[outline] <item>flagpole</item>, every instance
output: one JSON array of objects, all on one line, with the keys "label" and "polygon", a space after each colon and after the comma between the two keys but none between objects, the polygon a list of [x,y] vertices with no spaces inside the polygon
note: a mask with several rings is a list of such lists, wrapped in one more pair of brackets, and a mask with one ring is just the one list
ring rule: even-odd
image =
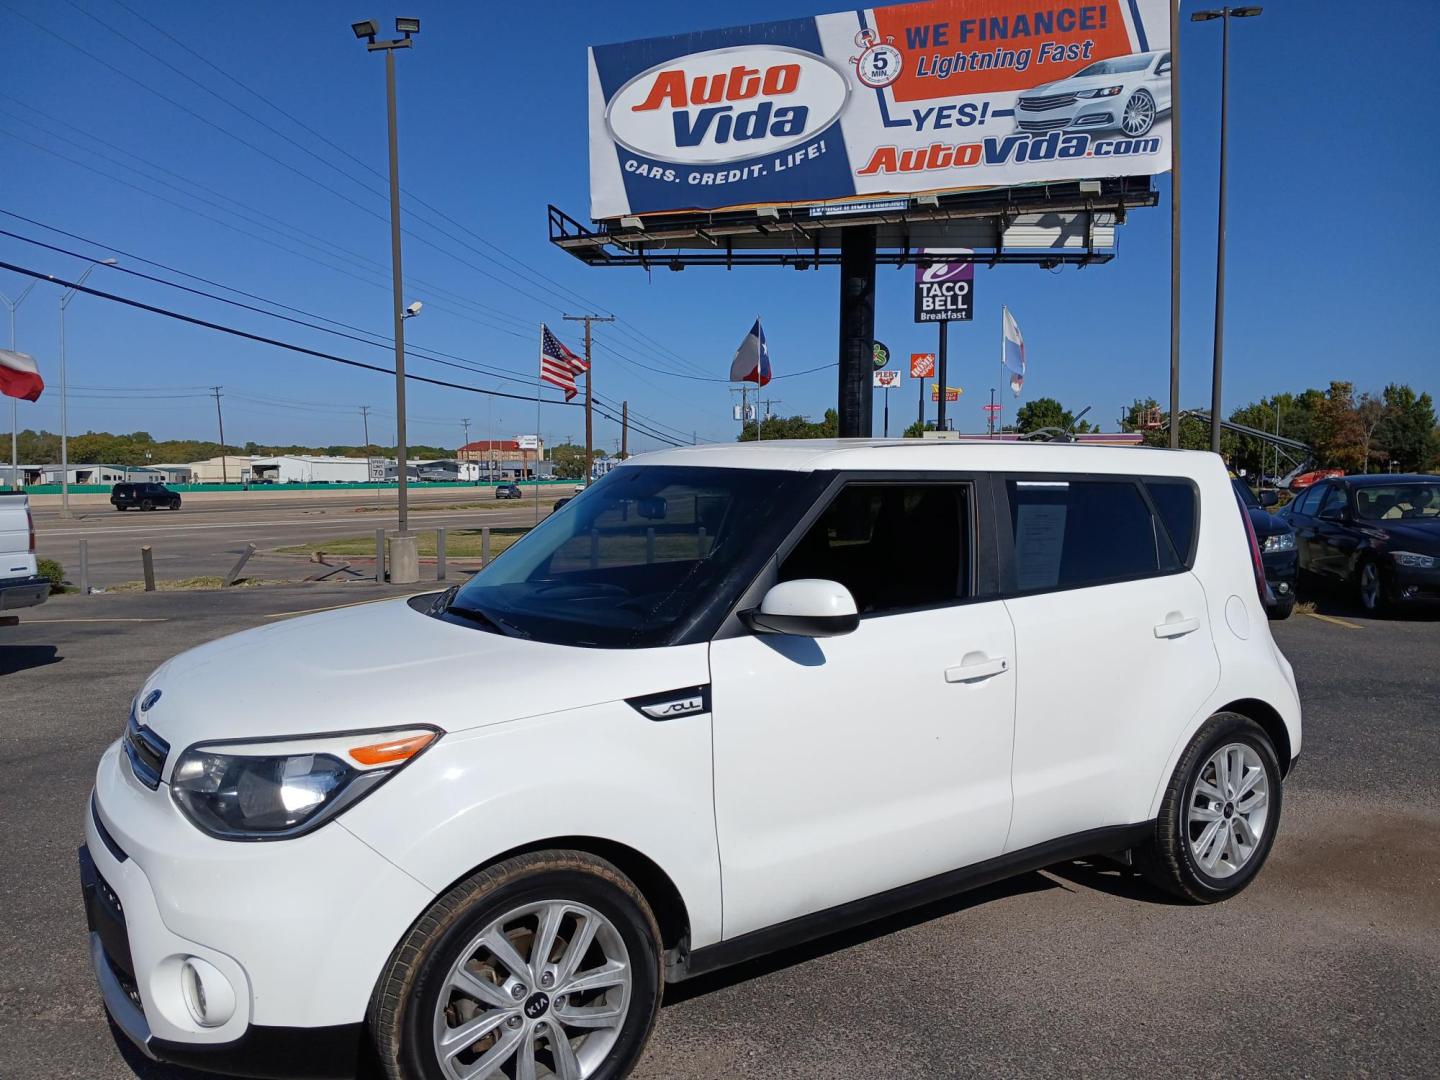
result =
[{"label": "flagpole", "polygon": [[536,459],[533,479],[534,483],[534,522],[538,526],[539,512],[539,474],[540,452],[541,397],[544,349],[544,326],[542,322],[542,344],[537,365],[536,406],[536,424],[535,428],[536,450]]}]

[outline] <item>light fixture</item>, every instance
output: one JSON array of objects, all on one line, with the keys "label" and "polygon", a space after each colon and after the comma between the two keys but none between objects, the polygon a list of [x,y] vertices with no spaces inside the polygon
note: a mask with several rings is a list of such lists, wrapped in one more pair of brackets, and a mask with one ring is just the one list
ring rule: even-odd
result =
[{"label": "light fixture", "polygon": [[408,37],[412,34],[420,32],[420,21],[416,18],[403,18],[397,17],[395,20],[395,28],[397,33],[401,33]]},{"label": "light fixture", "polygon": [[778,220],[779,216],[778,209],[772,206],[764,206],[757,208],[756,213],[757,217],[763,219]]},{"label": "light fixture", "polygon": [[417,300],[412,302],[406,306],[405,310],[402,316],[404,318],[411,318],[419,315],[423,307],[423,302]]},{"label": "light fixture", "polygon": [[621,228],[634,229],[639,229],[643,227],[642,219],[637,216],[623,216],[620,221]]},{"label": "light fixture", "polygon": [[1208,21],[1222,17],[1223,11],[1208,10],[1191,13],[1191,21],[1196,22]]},{"label": "light fixture", "polygon": [[378,32],[378,25],[372,20],[366,20],[352,24],[352,29],[358,39],[369,39],[372,43]]},{"label": "light fixture", "polygon": [[1260,15],[1264,9],[1259,6],[1242,7],[1232,8],[1230,12],[1232,17],[1251,17]]}]

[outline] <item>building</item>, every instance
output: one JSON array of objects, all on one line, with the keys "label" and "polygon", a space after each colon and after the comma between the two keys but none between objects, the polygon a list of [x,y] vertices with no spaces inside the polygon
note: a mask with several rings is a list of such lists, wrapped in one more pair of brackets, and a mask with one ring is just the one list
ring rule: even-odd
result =
[{"label": "building", "polygon": [[478,482],[481,476],[481,463],[473,461],[444,460],[413,462],[417,468],[419,480],[430,482],[448,482],[455,483]]},{"label": "building", "polygon": [[543,440],[533,436],[523,438],[525,445],[522,450],[522,439],[484,440],[469,443],[457,450],[457,458],[463,461],[473,461],[479,464],[481,480],[488,482],[529,478],[534,474],[538,461],[541,465],[540,475],[547,475]]},{"label": "building", "polygon": [[126,482],[135,483],[162,482],[162,475],[149,468],[101,464],[72,464],[66,467],[56,464],[41,467],[42,476],[39,482],[49,484],[67,483],[71,485],[110,485]]},{"label": "building", "polygon": [[192,478],[191,482],[196,484],[249,483],[253,478],[250,456],[227,455],[189,463]]},{"label": "building", "polygon": [[0,488],[16,488],[41,483],[45,466],[31,465],[20,465],[13,469],[9,464],[0,465]]},{"label": "building", "polygon": [[163,483],[170,484],[191,484],[192,469],[189,465],[181,464],[157,464],[148,466],[149,470],[160,474]]},{"label": "building", "polygon": [[371,479],[371,466],[368,458],[310,455],[280,455],[273,457],[255,457],[251,459],[251,469],[256,482],[281,483],[365,483]]}]

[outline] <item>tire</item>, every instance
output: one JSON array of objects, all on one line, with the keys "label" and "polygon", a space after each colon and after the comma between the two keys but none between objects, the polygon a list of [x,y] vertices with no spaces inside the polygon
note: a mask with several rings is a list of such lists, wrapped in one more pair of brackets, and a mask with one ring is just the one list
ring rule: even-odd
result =
[{"label": "tire", "polygon": [[1282,621],[1291,617],[1296,602],[1292,591],[1290,598],[1267,608],[1267,618],[1271,621]]},{"label": "tire", "polygon": [[[1195,903],[1215,903],[1236,895],[1251,882],[1267,858],[1278,827],[1282,802],[1280,766],[1270,737],[1251,719],[1235,713],[1218,713],[1205,723],[1181,756],[1162,800],[1153,842],[1137,852],[1137,866],[1154,885]],[[1221,787],[1227,797],[1225,803],[1206,796],[1206,788],[1214,790],[1216,761],[1226,754],[1232,775],[1236,764],[1242,765],[1237,781],[1246,794],[1239,800],[1233,798],[1234,787]],[[1258,832],[1256,842],[1246,845],[1246,830],[1252,837]]]},{"label": "tire", "polygon": [[177,511],[180,509],[181,505],[179,501],[175,501],[169,505],[169,510],[173,511]]},{"label": "tire", "polygon": [[1120,121],[1120,129],[1129,138],[1143,137],[1152,129],[1157,115],[1157,109],[1153,98],[1146,90],[1137,90],[1126,102]]},{"label": "tire", "polygon": [[[442,1066],[441,1031],[471,1029],[473,1037],[456,1040],[445,1057],[458,1068],[473,1068],[484,1054],[494,1054],[496,1065],[516,1067],[521,1052],[558,1075],[594,1080],[619,1080],[635,1066],[653,1028],[662,996],[661,937],[652,910],[634,884],[610,862],[580,851],[545,851],[514,857],[469,877],[435,902],[397,947],[372,996],[369,1020],[372,1041],[386,1080],[449,1080],[459,1074]],[[547,923],[556,929],[545,970],[530,970],[536,936]],[[512,950],[510,963],[480,941],[494,930]],[[586,948],[567,975],[568,950],[578,936],[588,937]],[[564,992],[587,977],[605,979],[594,988]],[[613,970],[618,962],[629,983]],[[557,1027],[565,1042],[553,1041]]]},{"label": "tire", "polygon": [[1377,616],[1385,614],[1388,604],[1384,579],[1378,562],[1371,558],[1363,558],[1357,566],[1355,578],[1355,597],[1362,610],[1368,615]]},{"label": "tire", "polygon": [[154,509],[154,504],[152,500],[148,499],[143,499],[140,504],[140,509],[143,511],[150,511]]}]

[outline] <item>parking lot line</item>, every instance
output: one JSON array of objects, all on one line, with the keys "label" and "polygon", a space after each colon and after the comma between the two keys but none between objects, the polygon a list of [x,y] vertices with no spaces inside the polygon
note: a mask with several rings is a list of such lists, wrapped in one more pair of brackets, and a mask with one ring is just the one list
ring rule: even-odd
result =
[{"label": "parking lot line", "polygon": [[69,618],[47,619],[26,619],[24,625],[32,625],[44,623],[50,624],[71,623],[145,623],[170,621],[166,618],[141,618],[137,617],[127,618],[110,618],[99,617],[95,618]]},{"label": "parking lot line", "polygon": [[1340,618],[1307,611],[1308,616],[1315,619],[1353,630],[1360,630],[1365,627]]}]

